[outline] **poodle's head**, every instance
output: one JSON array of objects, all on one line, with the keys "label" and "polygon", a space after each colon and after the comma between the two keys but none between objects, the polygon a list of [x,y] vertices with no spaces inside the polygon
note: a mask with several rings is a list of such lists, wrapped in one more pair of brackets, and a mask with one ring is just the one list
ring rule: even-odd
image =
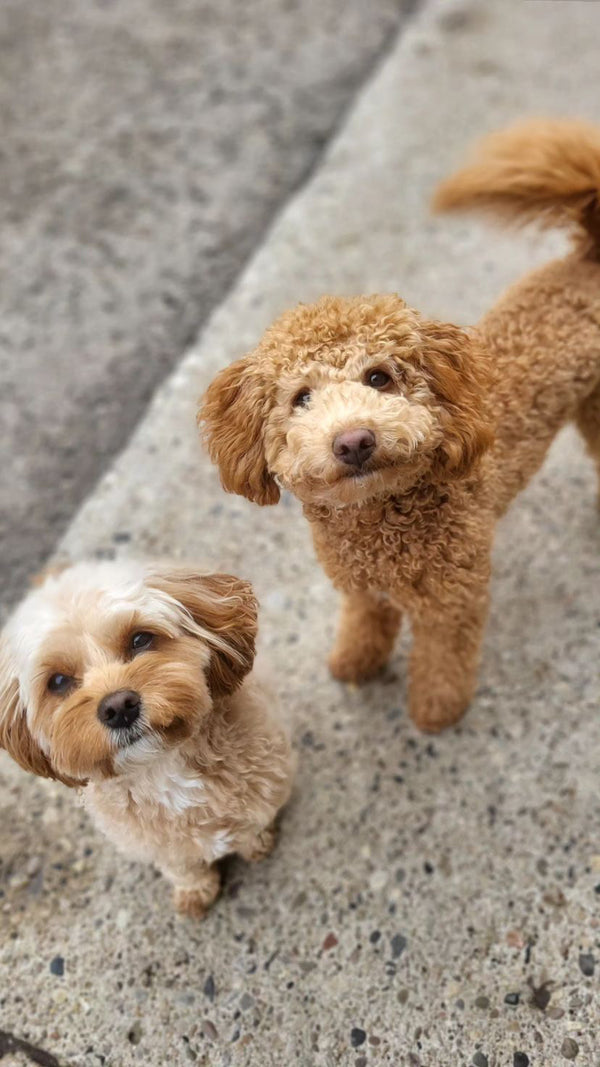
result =
[{"label": "poodle's head", "polygon": [[233,691],[252,667],[257,624],[256,603],[249,583],[224,574],[203,575],[176,567],[149,566],[128,562],[79,563],[49,577],[26,597],[10,619],[0,639],[0,744],[22,767],[41,776],[55,778],[72,785],[125,772],[198,735],[205,728],[216,699]]},{"label": "poodle's head", "polygon": [[493,439],[486,413],[487,356],[473,336],[454,325],[427,321],[394,295],[344,299],[327,297],[312,306],[302,305],[282,316],[267,332],[254,352],[220,372],[208,389],[199,416],[212,459],[218,465],[225,488],[264,505],[278,502],[280,485],[305,502],[337,507],[407,490],[424,475],[446,481],[468,472]]}]

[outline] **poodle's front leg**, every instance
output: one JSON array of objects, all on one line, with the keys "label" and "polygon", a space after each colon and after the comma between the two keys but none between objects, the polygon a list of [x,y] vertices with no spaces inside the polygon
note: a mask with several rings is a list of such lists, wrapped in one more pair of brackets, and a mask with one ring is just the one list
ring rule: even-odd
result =
[{"label": "poodle's front leg", "polygon": [[488,575],[477,584],[469,582],[468,586],[456,587],[440,599],[429,598],[419,602],[412,618],[413,640],[410,667],[409,708],[411,717],[419,729],[429,732],[437,732],[459,721],[465,712],[475,690],[481,643],[487,614],[488,600]]},{"label": "poodle's front leg", "polygon": [[336,641],[328,662],[333,676],[342,681],[357,683],[367,680],[378,672],[388,662],[401,622],[401,612],[381,593],[362,592],[346,594],[343,599],[341,617]]}]

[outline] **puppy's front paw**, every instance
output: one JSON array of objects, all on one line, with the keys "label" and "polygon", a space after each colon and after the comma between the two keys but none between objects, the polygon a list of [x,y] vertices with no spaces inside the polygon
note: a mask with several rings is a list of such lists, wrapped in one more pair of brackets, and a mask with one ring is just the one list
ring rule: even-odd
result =
[{"label": "puppy's front paw", "polygon": [[208,868],[201,882],[194,886],[190,887],[175,886],[174,893],[174,905],[177,912],[182,915],[196,919],[203,919],[219,894],[220,888],[220,876],[217,868]]},{"label": "puppy's front paw", "polygon": [[277,839],[277,830],[274,824],[272,824],[263,830],[245,840],[238,848],[238,852],[243,859],[249,862],[259,862],[269,856],[274,849]]},{"label": "puppy's front paw", "polygon": [[412,720],[419,729],[425,732],[436,733],[457,723],[463,716],[468,706],[469,695],[459,694],[450,687],[439,688],[432,686],[425,692],[411,690],[409,702],[409,710]]},{"label": "puppy's front paw", "polygon": [[343,682],[359,684],[368,680],[375,676],[387,663],[389,654],[387,650],[383,652],[379,649],[364,645],[360,648],[334,647],[329,658],[329,669],[334,678]]}]

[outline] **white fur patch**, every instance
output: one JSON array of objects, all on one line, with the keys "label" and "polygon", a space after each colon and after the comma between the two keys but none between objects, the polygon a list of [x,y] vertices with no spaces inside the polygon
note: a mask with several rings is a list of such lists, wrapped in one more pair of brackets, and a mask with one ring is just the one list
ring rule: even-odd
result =
[{"label": "white fur patch", "polygon": [[219,830],[213,835],[211,847],[206,842],[205,848],[211,848],[213,861],[222,858],[230,852],[232,848],[232,839],[230,834],[223,830]]},{"label": "white fur patch", "polygon": [[[175,814],[181,814],[188,809],[204,805],[206,801],[206,789],[202,778],[188,769],[177,750],[168,751],[149,760],[149,744],[147,738],[143,738],[115,758],[115,764],[119,772],[119,784],[127,790],[135,804],[141,807],[161,806]],[[136,753],[139,745],[141,751]]]},{"label": "white fur patch", "polygon": [[[226,829],[209,830],[214,824],[214,816],[210,806],[210,793],[200,775],[192,773],[177,750],[163,752],[155,748],[153,757],[149,759],[149,738],[145,738],[130,747],[128,760],[124,751],[116,757],[115,763],[120,765],[118,774],[114,777],[91,782],[84,791],[84,800],[99,827],[129,856],[149,861],[156,860],[156,843],[152,828],[154,820],[161,820],[160,837],[168,833],[171,825],[174,843],[179,833],[178,820],[182,820],[181,828],[187,840],[196,840],[199,856],[207,863],[213,863],[235,849],[233,837]],[[137,820],[132,801],[142,816],[138,833],[135,828]],[[147,762],[136,762],[135,750],[139,747],[138,759]],[[192,813],[188,822],[187,812]]]}]

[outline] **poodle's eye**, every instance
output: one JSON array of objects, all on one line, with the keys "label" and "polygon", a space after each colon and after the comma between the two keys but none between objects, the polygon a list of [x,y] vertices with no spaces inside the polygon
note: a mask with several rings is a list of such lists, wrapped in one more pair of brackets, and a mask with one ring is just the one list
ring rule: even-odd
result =
[{"label": "poodle's eye", "polygon": [[366,380],[366,384],[371,387],[378,390],[383,390],[388,386],[391,381],[391,377],[386,372],[379,370],[375,370],[367,373]]},{"label": "poodle's eye", "polygon": [[307,388],[304,388],[297,393],[294,398],[292,402],[292,407],[307,407],[310,400],[311,394],[311,390]]},{"label": "poodle's eye", "polygon": [[59,673],[55,673],[48,679],[47,686],[48,690],[53,693],[62,694],[66,693],[74,684],[74,679],[70,676]]},{"label": "poodle's eye", "polygon": [[134,655],[147,650],[151,648],[154,642],[155,635],[149,632],[142,631],[133,634],[130,643],[131,650]]}]

